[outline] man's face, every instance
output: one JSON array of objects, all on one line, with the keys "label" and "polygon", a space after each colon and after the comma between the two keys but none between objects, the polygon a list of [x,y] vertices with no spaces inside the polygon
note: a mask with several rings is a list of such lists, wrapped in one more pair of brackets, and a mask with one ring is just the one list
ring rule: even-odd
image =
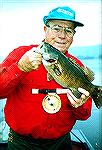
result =
[{"label": "man's face", "polygon": [[46,42],[50,44],[56,48],[60,51],[64,53],[66,52],[72,43],[73,41],[73,37],[75,32],[74,28],[75,28],[73,23],[68,21],[54,20],[53,20],[49,22],[47,26],[44,26],[45,36],[45,42]]}]

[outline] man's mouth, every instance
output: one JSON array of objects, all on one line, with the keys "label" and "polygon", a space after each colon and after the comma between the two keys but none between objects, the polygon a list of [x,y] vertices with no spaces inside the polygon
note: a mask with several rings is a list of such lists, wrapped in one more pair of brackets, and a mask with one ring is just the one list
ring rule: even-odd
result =
[{"label": "man's mouth", "polygon": [[63,44],[67,44],[64,42],[56,42],[57,44],[61,44],[62,45]]}]

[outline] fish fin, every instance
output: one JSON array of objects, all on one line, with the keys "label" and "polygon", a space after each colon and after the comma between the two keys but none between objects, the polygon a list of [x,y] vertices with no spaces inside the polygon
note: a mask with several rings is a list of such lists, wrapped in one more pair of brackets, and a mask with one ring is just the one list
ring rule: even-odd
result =
[{"label": "fish fin", "polygon": [[83,67],[82,68],[82,69],[84,72],[87,78],[92,82],[94,80],[95,76],[94,72],[89,68],[85,66]]},{"label": "fish fin", "polygon": [[51,81],[53,78],[51,74],[47,73],[47,81]]},{"label": "fish fin", "polygon": [[94,94],[91,95],[95,104],[98,109],[102,106],[102,86],[95,86],[95,89]]},{"label": "fish fin", "polygon": [[80,66],[73,58],[69,58],[77,67],[83,71],[85,75],[88,79],[89,80],[92,82],[93,81],[95,77],[94,78],[95,75],[93,71],[89,68],[85,66]]}]

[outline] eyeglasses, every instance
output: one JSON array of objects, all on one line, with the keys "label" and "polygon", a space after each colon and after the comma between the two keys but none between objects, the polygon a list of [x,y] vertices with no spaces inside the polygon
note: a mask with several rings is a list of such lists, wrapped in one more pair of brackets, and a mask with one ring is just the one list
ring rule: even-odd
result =
[{"label": "eyeglasses", "polygon": [[55,26],[50,26],[48,25],[47,27],[53,30],[55,34],[63,33],[61,32],[64,31],[68,37],[71,37],[69,38],[73,37],[76,32],[76,31],[70,28],[66,27],[58,26],[59,25]]}]

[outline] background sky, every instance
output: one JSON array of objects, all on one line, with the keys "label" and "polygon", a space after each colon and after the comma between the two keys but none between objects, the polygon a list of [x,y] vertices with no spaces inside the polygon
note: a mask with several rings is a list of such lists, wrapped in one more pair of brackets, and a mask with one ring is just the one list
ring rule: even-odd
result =
[{"label": "background sky", "polygon": [[32,44],[39,43],[43,40],[44,36],[43,27],[43,23],[42,19],[44,15],[47,15],[50,10],[56,7],[60,6],[64,6],[66,5],[70,7],[76,11],[76,19],[84,24],[84,27],[80,27],[76,29],[77,32],[74,38],[74,43],[73,41],[72,47],[78,46],[97,45],[101,44],[101,0],[0,0],[0,56],[7,56],[9,52],[13,50],[15,48],[21,45],[28,45]]}]

